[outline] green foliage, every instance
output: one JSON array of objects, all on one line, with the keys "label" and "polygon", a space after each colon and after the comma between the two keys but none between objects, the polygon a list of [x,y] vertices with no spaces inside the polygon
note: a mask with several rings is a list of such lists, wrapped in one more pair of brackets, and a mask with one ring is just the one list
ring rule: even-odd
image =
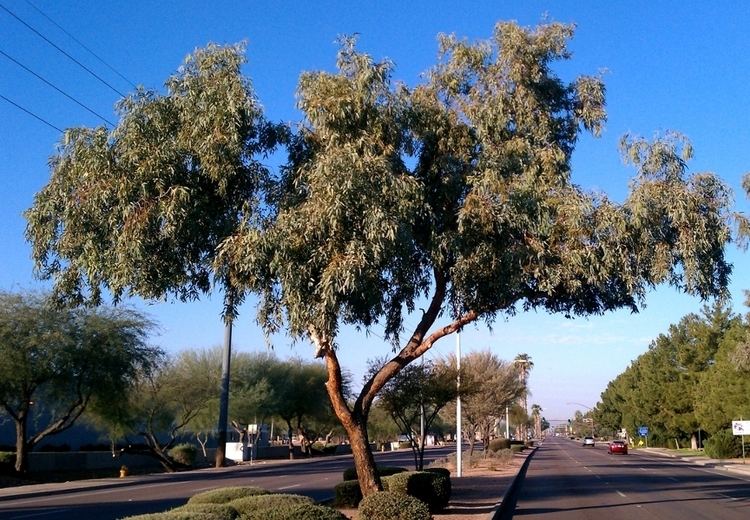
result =
[{"label": "green foliage", "polygon": [[192,496],[188,501],[188,504],[202,504],[206,503],[215,504],[226,504],[240,498],[269,494],[269,491],[256,487],[224,487],[202,492]]},{"label": "green foliage", "polygon": [[413,497],[401,493],[390,491],[380,491],[366,496],[362,501],[358,509],[358,513],[360,520],[429,520],[432,518],[428,506],[423,502]]},{"label": "green foliage", "polygon": [[489,442],[489,451],[495,452],[501,450],[510,449],[511,443],[509,439],[501,438],[503,439],[494,439]]},{"label": "green foliage", "polygon": [[192,466],[195,461],[197,453],[197,449],[195,445],[188,443],[183,443],[177,445],[170,449],[168,453],[170,457],[179,463],[188,466]]},{"label": "green foliage", "polygon": [[525,445],[521,444],[511,444],[510,449],[512,453],[518,453],[522,452],[525,448]]},{"label": "green foliage", "polygon": [[265,509],[248,513],[243,516],[243,520],[347,520],[347,517],[337,510],[330,507],[306,503],[286,506],[282,506],[272,509]]},{"label": "green foliage", "polygon": [[170,511],[150,514],[131,516],[123,518],[123,520],[223,520],[224,518],[221,513],[216,513],[205,511],[201,512],[197,511],[184,511],[174,510]]},{"label": "green foliage", "polygon": [[211,514],[215,520],[235,520],[239,515],[236,509],[226,504],[206,503],[189,503],[177,508],[176,508],[169,512],[205,513]]},{"label": "green foliage", "polygon": [[243,517],[252,514],[258,514],[261,512],[267,512],[279,508],[285,508],[301,504],[313,504],[313,500],[306,496],[290,494],[282,494],[271,493],[267,494],[261,494],[239,498],[232,500],[229,504]]},{"label": "green foliage", "polygon": [[[388,476],[408,471],[406,468],[400,467],[378,466],[375,468],[377,474],[382,477]],[[343,475],[343,480],[346,481],[353,480],[357,480],[357,472],[355,467],[349,467],[344,470]]]},{"label": "green foliage", "polygon": [[414,497],[427,504],[431,511],[437,511],[442,509],[447,506],[451,493],[451,478],[436,472],[416,471],[414,472],[405,472],[392,475],[383,480],[384,486],[388,491],[406,494]]},{"label": "green foliage", "polygon": [[49,296],[0,292],[0,406],[12,417],[21,440],[16,447],[16,471],[23,472],[26,467],[26,454],[43,439],[69,428],[86,411],[94,413],[117,407],[124,395],[128,395],[140,373],[150,371],[162,356],[161,351],[146,344],[147,336],[154,324],[138,312],[123,308],[75,309],[57,306]]},{"label": "green foliage", "polygon": [[740,439],[732,433],[732,429],[724,429],[713,434],[710,438],[706,440],[704,445],[705,449],[705,454],[709,457],[717,459],[722,459],[735,458],[741,456],[742,452]]},{"label": "green foliage", "polygon": [[345,480],[337,484],[334,488],[334,492],[335,496],[334,500],[334,504],[339,507],[356,507],[362,499],[362,492],[358,481],[355,474],[355,480]]},{"label": "green foliage", "polygon": [[429,467],[424,470],[426,472],[435,473],[444,477],[450,478],[451,474],[450,470],[446,468],[442,467]]}]

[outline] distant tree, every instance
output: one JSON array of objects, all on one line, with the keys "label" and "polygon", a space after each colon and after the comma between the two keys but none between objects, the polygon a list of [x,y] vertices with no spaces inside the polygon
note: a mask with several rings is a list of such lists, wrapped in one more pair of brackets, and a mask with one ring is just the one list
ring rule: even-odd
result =
[{"label": "distant tree", "polygon": [[531,410],[532,411],[531,415],[534,422],[534,435],[536,439],[540,439],[542,435],[542,419],[541,412],[543,411],[540,405],[536,404],[533,404]]},{"label": "distant tree", "polygon": [[523,385],[523,390],[520,397],[522,406],[527,419],[523,423],[519,423],[517,429],[517,438],[525,439],[527,435],[528,423],[529,418],[528,399],[529,392],[528,385],[528,380],[529,374],[534,365],[530,355],[525,353],[521,353],[514,358],[514,362]]},{"label": "distant tree", "polygon": [[42,439],[70,428],[84,412],[111,408],[129,393],[138,373],[151,368],[159,354],[158,350],[147,345],[146,338],[153,325],[146,317],[136,311],[124,309],[73,309],[54,305],[48,296],[0,292],[0,406],[16,425],[16,472],[25,473],[28,467],[27,455]]},{"label": "distant tree", "polygon": [[[525,389],[523,382],[519,377],[515,364],[503,360],[489,350],[471,352],[461,357],[461,364],[462,429],[469,440],[470,454],[474,449],[474,439],[479,435],[485,448],[488,448],[491,436],[494,431],[497,419],[504,416],[506,408],[511,406],[522,396]],[[445,361],[454,371],[456,364],[455,356],[449,356]],[[447,408],[449,416],[455,416],[455,403]]]},{"label": "distant tree", "polygon": [[125,442],[127,452],[130,446],[144,444],[146,448],[145,454],[153,456],[167,472],[186,468],[183,464],[172,457],[169,453],[185,432],[189,431],[189,426],[211,402],[218,399],[219,368],[205,352],[186,350],[173,357],[164,356],[155,369],[141,372],[133,389],[124,395],[117,405],[104,409],[97,409],[90,419],[95,426],[105,429],[110,437]]},{"label": "distant tree", "polygon": [[387,443],[397,441],[401,433],[401,429],[393,419],[391,415],[381,404],[377,399],[372,407],[368,423],[368,438],[378,446],[384,448]]},{"label": "distant tree", "polygon": [[[439,411],[457,397],[456,372],[444,364],[436,364],[431,361],[407,366],[388,382],[381,391],[377,403],[392,416],[392,418],[409,440],[414,456],[415,469],[422,470],[426,437],[432,424],[438,417]],[[383,360],[376,360],[370,363],[369,371],[370,375],[380,370]],[[420,427],[424,416],[424,429]]]},{"label": "distant tree", "polygon": [[[54,295],[67,302],[100,304],[103,288],[109,291],[116,302],[130,294],[157,301],[172,296],[182,301],[193,300],[210,291],[215,283],[224,291],[224,318],[229,326],[244,295],[229,285],[225,267],[216,258],[217,246],[240,226],[261,219],[261,191],[269,172],[260,160],[286,131],[266,121],[249,81],[241,74],[244,46],[208,46],[187,57],[182,67],[166,81],[166,95],[141,88],[118,103],[119,123],[111,132],[104,127],[68,129],[51,161],[51,180],[35,197],[33,206],[26,212],[28,237],[39,276],[54,280]],[[223,464],[226,427],[220,420],[217,464]],[[229,367],[225,365],[221,406],[226,411]],[[231,354],[227,345],[225,356],[227,364]]]}]

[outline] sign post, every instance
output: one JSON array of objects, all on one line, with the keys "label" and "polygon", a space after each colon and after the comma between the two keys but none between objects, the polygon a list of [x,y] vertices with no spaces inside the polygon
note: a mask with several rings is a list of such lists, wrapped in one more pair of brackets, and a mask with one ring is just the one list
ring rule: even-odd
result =
[{"label": "sign post", "polygon": [[648,449],[648,434],[649,430],[647,426],[643,425],[644,426],[639,426],[638,430],[639,436],[644,437],[645,437],[646,441],[646,446]]},{"label": "sign post", "polygon": [[738,421],[732,421],[732,426],[733,434],[741,436],[742,447],[743,463],[744,464],[746,463],[745,454],[745,449],[744,436],[750,432],[750,421],[743,421],[742,418]]}]

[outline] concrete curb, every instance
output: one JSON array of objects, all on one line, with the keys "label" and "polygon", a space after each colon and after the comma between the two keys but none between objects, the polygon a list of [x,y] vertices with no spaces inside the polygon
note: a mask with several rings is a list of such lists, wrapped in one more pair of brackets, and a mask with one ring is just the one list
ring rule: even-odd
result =
[{"label": "concrete curb", "polygon": [[662,457],[680,460],[694,465],[726,471],[745,476],[750,476],[750,464],[746,465],[734,463],[726,463],[721,460],[715,459],[702,458],[697,460],[693,457],[685,457],[666,452],[656,449],[652,449],[645,453]]},{"label": "concrete curb", "polygon": [[510,484],[506,489],[500,500],[498,507],[487,516],[488,520],[510,520],[513,516],[517,498],[516,496],[518,489],[524,478],[529,464],[539,446],[535,446],[532,450],[526,457],[522,465]]}]

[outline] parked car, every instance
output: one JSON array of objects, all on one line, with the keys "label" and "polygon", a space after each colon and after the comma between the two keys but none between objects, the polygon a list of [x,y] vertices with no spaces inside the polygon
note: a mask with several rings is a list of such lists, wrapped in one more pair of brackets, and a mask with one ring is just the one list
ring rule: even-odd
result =
[{"label": "parked car", "polygon": [[585,436],[581,445],[585,447],[588,446],[594,447],[595,443],[594,438],[590,436]]},{"label": "parked car", "polygon": [[622,440],[614,440],[609,443],[608,448],[608,454],[620,453],[620,454],[628,455],[628,450],[627,443]]}]

